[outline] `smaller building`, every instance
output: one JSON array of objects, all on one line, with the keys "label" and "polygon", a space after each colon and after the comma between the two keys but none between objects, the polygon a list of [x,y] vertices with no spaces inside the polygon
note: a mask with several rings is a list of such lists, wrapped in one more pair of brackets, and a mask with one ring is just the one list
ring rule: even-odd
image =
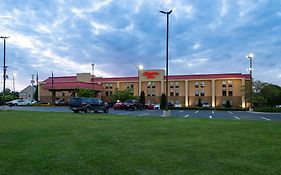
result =
[{"label": "smaller building", "polygon": [[30,85],[28,86],[19,93],[19,98],[22,99],[26,99],[33,100],[33,96],[36,88]]}]

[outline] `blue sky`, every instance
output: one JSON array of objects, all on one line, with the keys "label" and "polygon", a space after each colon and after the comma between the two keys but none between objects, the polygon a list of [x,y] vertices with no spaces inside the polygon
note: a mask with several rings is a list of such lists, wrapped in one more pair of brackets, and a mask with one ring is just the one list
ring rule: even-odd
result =
[{"label": "blue sky", "polygon": [[[20,90],[30,84],[31,74],[39,73],[39,80],[43,80],[50,76],[53,70],[55,76],[74,75],[78,72],[91,72],[91,62],[96,64],[95,75],[104,77],[119,76],[137,76],[136,66],[140,64],[144,65],[145,69],[164,68],[165,62],[166,16],[160,13],[159,10],[167,11],[171,9],[176,9],[170,16],[169,63],[169,74],[225,73],[247,73],[249,62],[244,56],[251,51],[256,55],[253,61],[255,79],[281,85],[281,64],[280,60],[281,42],[281,0],[207,0],[203,1],[185,0],[130,0],[6,0],[0,0],[0,36],[11,36],[7,41],[7,62],[9,79],[6,86],[12,89],[12,74],[16,73],[16,89]],[[0,51],[0,63],[3,67],[3,40],[1,40]]]}]

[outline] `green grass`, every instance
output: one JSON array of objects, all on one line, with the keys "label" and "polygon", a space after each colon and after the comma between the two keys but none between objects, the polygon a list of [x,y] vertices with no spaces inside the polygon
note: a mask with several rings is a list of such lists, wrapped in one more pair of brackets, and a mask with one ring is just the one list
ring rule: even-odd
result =
[{"label": "green grass", "polygon": [[18,174],[22,175],[29,174],[76,174],[111,174],[115,175],[138,174],[192,174],[201,175],[205,174],[228,175],[261,175],[280,174],[281,170],[281,122],[255,121],[215,120],[177,118],[173,119],[150,117],[117,116],[113,115],[95,114],[51,113],[43,112],[0,111],[0,174]]}]

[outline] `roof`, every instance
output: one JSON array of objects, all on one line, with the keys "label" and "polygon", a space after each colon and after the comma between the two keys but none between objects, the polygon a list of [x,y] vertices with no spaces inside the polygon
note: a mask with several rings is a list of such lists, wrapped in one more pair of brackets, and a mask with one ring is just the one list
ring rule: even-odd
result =
[{"label": "roof", "polygon": [[[78,81],[76,76],[64,76],[62,77],[53,77],[53,89],[78,89],[82,88],[98,90],[103,90],[104,88],[103,86],[98,83],[103,82],[109,82],[124,81],[122,82],[131,81],[138,81],[138,77],[107,77],[109,78],[96,77],[90,81],[92,82],[87,83]],[[204,74],[184,75],[172,75],[168,76],[169,81],[170,80],[191,80],[210,79],[231,79],[235,78],[240,79],[242,78],[249,79],[251,78],[250,74],[232,73],[226,73],[224,74]],[[44,81],[45,84],[44,87],[46,89],[52,90],[52,77],[50,77]],[[166,76],[164,76],[165,80]]]},{"label": "roof", "polygon": [[89,83],[77,81],[76,76],[69,76],[65,77],[53,77],[53,86],[52,83],[52,77],[50,77],[44,81],[45,85],[44,84],[44,88],[49,90],[54,89],[82,89],[80,88],[89,89],[100,90],[104,89],[103,86],[93,82]]}]

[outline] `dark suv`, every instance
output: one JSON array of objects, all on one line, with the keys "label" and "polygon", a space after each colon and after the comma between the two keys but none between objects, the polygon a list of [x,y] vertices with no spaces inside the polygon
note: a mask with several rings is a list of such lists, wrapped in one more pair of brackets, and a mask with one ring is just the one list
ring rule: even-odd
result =
[{"label": "dark suv", "polygon": [[124,108],[127,110],[131,109],[134,110],[138,110],[136,109],[142,110],[143,109],[143,105],[136,100],[128,100],[124,102]]},{"label": "dark suv", "polygon": [[104,113],[108,113],[109,109],[109,107],[107,103],[99,99],[95,98],[94,98],[76,97],[75,98],[71,98],[69,102],[69,107],[73,112],[77,113],[80,111],[82,111],[86,113],[90,113],[92,109],[96,114],[99,111],[103,111]]}]

